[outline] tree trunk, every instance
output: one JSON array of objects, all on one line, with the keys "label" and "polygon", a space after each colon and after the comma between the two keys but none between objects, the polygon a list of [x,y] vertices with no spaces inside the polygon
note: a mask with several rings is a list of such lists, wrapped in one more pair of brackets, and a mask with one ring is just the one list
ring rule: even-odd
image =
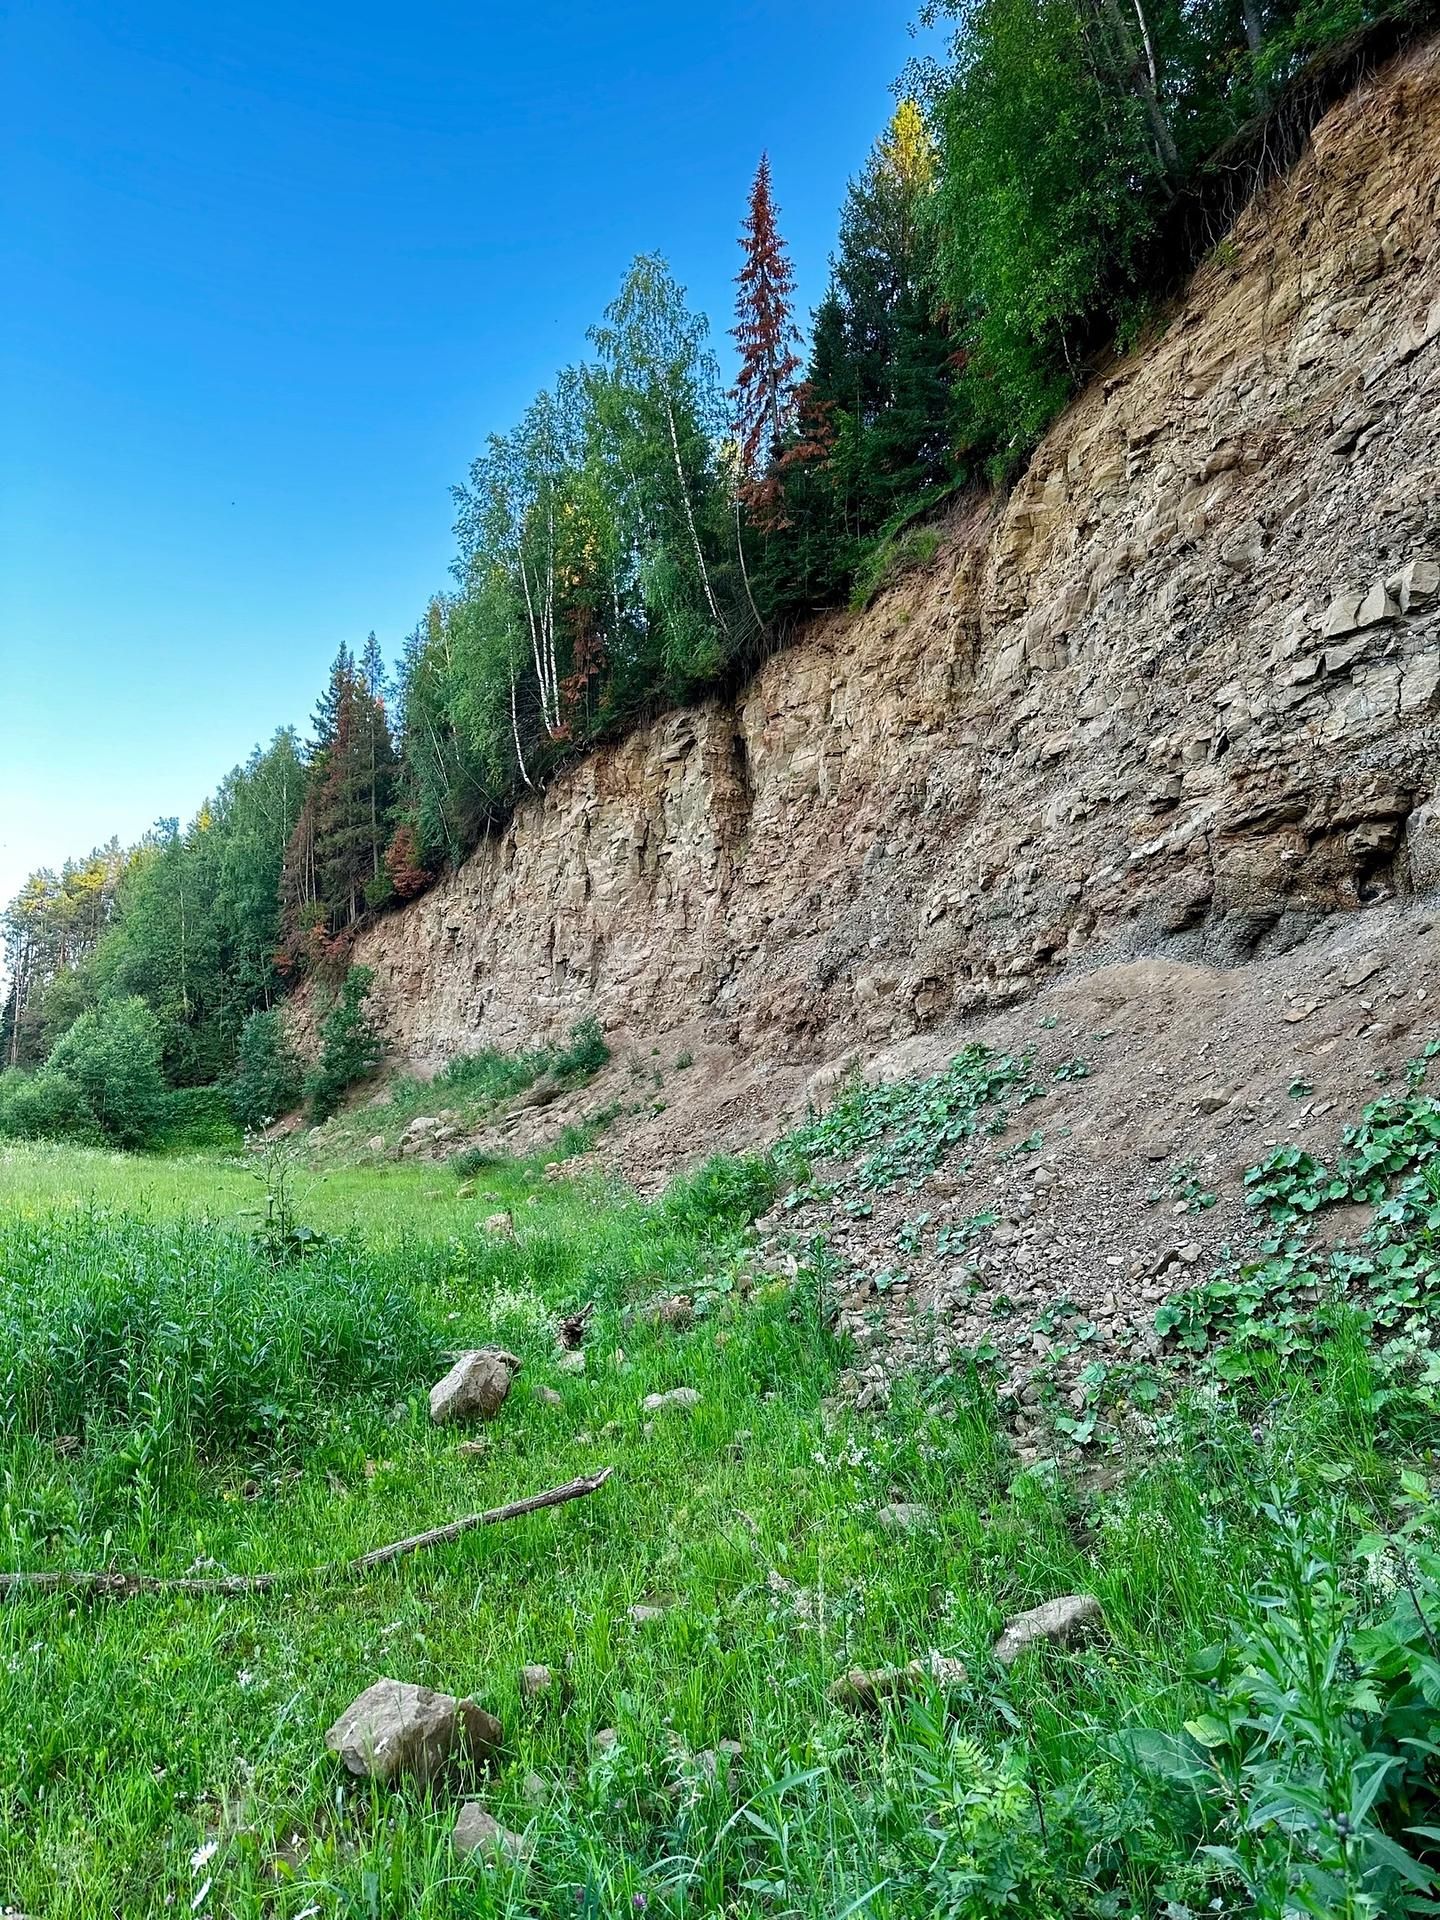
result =
[{"label": "tree trunk", "polygon": [[1150,35],[1141,0],[1132,0],[1144,40],[1144,53],[1137,45],[1118,0],[1099,0],[1101,12],[1126,83],[1140,97],[1162,169],[1168,181],[1177,182],[1180,172],[1179,154],[1160,95]]}]

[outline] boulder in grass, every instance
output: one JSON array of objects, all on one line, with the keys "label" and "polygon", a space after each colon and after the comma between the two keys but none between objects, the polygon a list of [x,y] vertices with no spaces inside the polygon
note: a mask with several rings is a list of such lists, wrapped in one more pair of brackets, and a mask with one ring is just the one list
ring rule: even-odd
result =
[{"label": "boulder in grass", "polygon": [[645,1397],[642,1406],[644,1412],[651,1413],[674,1409],[688,1411],[699,1404],[701,1396],[698,1390],[687,1386],[680,1386],[665,1392],[653,1393]]},{"label": "boulder in grass", "polygon": [[354,1775],[388,1783],[404,1775],[422,1783],[431,1781],[452,1762],[459,1765],[478,1764],[496,1754],[503,1738],[500,1722],[470,1699],[463,1699],[427,1688],[383,1678],[359,1695],[327,1732],[326,1744]]},{"label": "boulder in grass", "polygon": [[928,1530],[932,1523],[932,1516],[929,1508],[923,1504],[903,1501],[882,1505],[878,1512],[878,1520],[883,1529],[892,1534],[907,1535]]},{"label": "boulder in grass", "polygon": [[520,1684],[523,1697],[529,1699],[537,1697],[550,1691],[554,1684],[554,1677],[550,1668],[542,1664],[532,1664],[522,1667]]},{"label": "boulder in grass", "polygon": [[435,1424],[493,1419],[508,1395],[513,1377],[523,1365],[517,1356],[499,1348],[483,1348],[462,1353],[450,1370],[431,1390],[429,1398],[430,1417]]},{"label": "boulder in grass", "polygon": [[458,1814],[452,1836],[452,1843],[455,1853],[463,1858],[478,1852],[496,1859],[519,1863],[528,1858],[530,1847],[525,1837],[506,1829],[480,1804],[472,1801],[464,1804]]},{"label": "boulder in grass", "polygon": [[853,1709],[873,1710],[889,1699],[921,1694],[931,1685],[946,1690],[963,1685],[969,1677],[964,1662],[933,1653],[929,1658],[913,1660],[905,1665],[868,1670],[853,1668],[832,1683],[827,1695],[832,1704]]},{"label": "boulder in grass", "polygon": [[1063,1647],[1100,1625],[1103,1617],[1099,1601],[1088,1594],[1059,1597],[1011,1618],[993,1647],[993,1656],[1000,1665],[1008,1668],[1031,1646],[1041,1642]]}]

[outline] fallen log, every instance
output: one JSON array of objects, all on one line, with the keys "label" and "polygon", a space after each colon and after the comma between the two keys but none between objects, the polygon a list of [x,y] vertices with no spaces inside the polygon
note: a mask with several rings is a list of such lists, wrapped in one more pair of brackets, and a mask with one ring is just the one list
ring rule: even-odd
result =
[{"label": "fallen log", "polygon": [[414,1553],[451,1542],[472,1530],[498,1524],[593,1494],[608,1481],[613,1469],[607,1466],[592,1475],[582,1476],[564,1485],[401,1539],[346,1561],[326,1562],[310,1567],[263,1573],[210,1576],[159,1576],[115,1570],[96,1571],[64,1570],[28,1572],[0,1571],[0,1598],[8,1599],[35,1592],[72,1591],[123,1598],[144,1593],[190,1593],[225,1596],[265,1592],[304,1581],[357,1577]]}]

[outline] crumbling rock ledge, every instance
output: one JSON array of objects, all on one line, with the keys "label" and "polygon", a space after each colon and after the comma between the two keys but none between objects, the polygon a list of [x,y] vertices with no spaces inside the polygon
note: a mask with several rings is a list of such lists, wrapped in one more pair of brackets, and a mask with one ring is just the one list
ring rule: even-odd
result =
[{"label": "crumbling rock ledge", "polygon": [[678,1029],[793,1071],[1016,1000],[1056,973],[1146,954],[1227,965],[1297,943],[1325,916],[1440,884],[1440,818],[1433,803],[1440,659],[1440,53],[1434,41],[1411,50],[1327,114],[1297,167],[1250,205],[1156,336],[1095,381],[1056,424],[1009,497],[973,498],[957,515],[933,565],[884,594],[864,615],[822,617],[738,692],[662,718],[570,768],[430,895],[363,932],[354,957],[375,970],[377,1008],[399,1056],[422,1068],[469,1048],[556,1037],[583,1014],[650,1039]]}]

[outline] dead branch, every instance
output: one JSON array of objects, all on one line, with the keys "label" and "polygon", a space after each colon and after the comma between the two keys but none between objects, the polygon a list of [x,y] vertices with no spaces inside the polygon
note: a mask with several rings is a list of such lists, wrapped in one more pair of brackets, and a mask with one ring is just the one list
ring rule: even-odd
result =
[{"label": "dead branch", "polygon": [[156,1576],[118,1571],[80,1571],[0,1572],[0,1598],[12,1598],[28,1593],[68,1590],[121,1598],[143,1593],[177,1592],[227,1596],[263,1592],[309,1580],[358,1576],[424,1549],[449,1543],[471,1530],[507,1521],[593,1494],[608,1481],[613,1469],[607,1466],[595,1473],[497,1508],[462,1518],[435,1529],[399,1540],[350,1560],[276,1572],[219,1576]]}]

